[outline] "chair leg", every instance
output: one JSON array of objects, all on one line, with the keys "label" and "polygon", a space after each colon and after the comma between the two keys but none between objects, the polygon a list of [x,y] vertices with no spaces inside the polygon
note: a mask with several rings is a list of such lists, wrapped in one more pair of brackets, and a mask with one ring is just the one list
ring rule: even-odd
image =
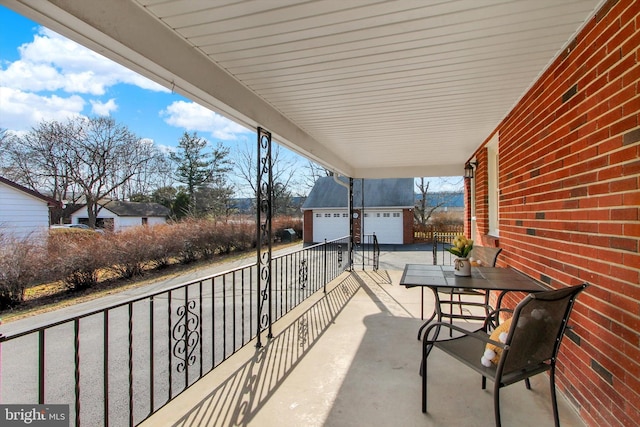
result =
[{"label": "chair leg", "polygon": [[531,390],[531,386],[529,378],[525,378],[525,385],[527,389],[527,390]]},{"label": "chair leg", "polygon": [[[454,298],[454,294],[453,289],[450,290],[449,301],[449,315],[450,313],[449,319],[449,323],[453,325],[453,312]],[[449,327],[449,334],[451,338],[453,329]]]},{"label": "chair leg", "polygon": [[555,364],[552,364],[550,372],[550,391],[552,402],[554,419],[555,427],[559,427],[560,426],[556,392],[555,385]]},{"label": "chair leg", "polygon": [[496,378],[496,383],[494,387],[494,405],[495,423],[496,427],[500,427],[501,425],[500,408],[500,403],[499,394],[500,388],[498,382]]},{"label": "chair leg", "polygon": [[489,317],[490,311],[491,313],[490,300],[490,291],[486,289],[484,297],[484,301],[485,317]]},{"label": "chair leg", "polygon": [[423,351],[421,364],[422,386],[422,412],[425,413],[427,412],[427,358],[428,354],[425,343],[423,345]]}]

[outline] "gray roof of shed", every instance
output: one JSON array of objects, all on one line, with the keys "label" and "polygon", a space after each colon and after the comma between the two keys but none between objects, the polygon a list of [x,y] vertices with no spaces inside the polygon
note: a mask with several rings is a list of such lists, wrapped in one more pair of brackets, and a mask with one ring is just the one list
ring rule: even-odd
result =
[{"label": "gray roof of shed", "polygon": [[[364,208],[380,208],[397,207],[408,208],[414,206],[414,178],[400,178],[396,179],[364,179]],[[348,204],[348,190],[334,181],[334,177],[323,177],[318,179],[302,207],[302,210],[306,210],[322,208],[346,208]],[[362,179],[354,179],[353,189],[354,193],[354,208],[362,208]],[[340,179],[348,185],[348,179]]]},{"label": "gray roof of shed", "polygon": [[[113,200],[103,203],[99,203],[103,208],[107,209],[117,215],[122,217],[127,216],[132,217],[165,217],[169,216],[171,212],[169,208],[157,203],[144,203],[140,202],[118,201]],[[77,210],[83,209],[85,207],[82,207]]]}]

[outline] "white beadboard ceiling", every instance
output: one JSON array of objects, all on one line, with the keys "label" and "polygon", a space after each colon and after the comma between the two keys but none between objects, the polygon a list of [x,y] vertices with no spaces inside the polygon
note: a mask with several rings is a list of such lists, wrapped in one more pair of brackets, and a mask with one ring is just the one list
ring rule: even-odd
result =
[{"label": "white beadboard ceiling", "polygon": [[5,5],[192,99],[248,127],[262,126],[273,133],[274,140],[344,175],[355,177],[400,177],[462,175],[463,166],[536,79],[601,5],[601,0],[335,0],[313,1],[275,0],[49,0],[1,0]]}]

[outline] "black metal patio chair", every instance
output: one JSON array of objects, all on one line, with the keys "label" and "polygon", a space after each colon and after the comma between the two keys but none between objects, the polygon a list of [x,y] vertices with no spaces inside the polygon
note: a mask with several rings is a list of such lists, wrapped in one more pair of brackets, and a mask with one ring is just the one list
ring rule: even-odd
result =
[{"label": "black metal patio chair", "polygon": [[[500,427],[500,404],[499,393],[501,388],[524,380],[526,387],[530,389],[529,377],[548,371],[550,376],[550,387],[555,425],[559,427],[559,419],[555,386],[555,371],[556,359],[563,335],[577,295],[586,288],[587,284],[530,294],[515,307],[505,343],[492,340],[488,331],[491,323],[491,318],[486,319],[482,329],[477,331],[469,331],[446,322],[435,322],[424,333],[421,368],[422,372],[422,411],[427,413],[427,360],[431,346],[438,348],[482,375],[482,389],[486,389],[486,378],[494,380],[494,409],[496,426]],[[502,349],[502,353],[496,365],[486,367],[480,362],[488,342]],[[458,331],[462,335],[455,338],[444,340],[430,339],[432,328],[445,327]]]},{"label": "black metal patio chair", "polygon": [[[439,300],[441,308],[442,317],[449,318],[449,324],[453,323],[453,319],[476,320],[484,320],[492,310],[489,299],[490,295],[489,291],[470,289],[442,288],[438,288],[438,292],[447,295]],[[474,246],[469,255],[469,259],[474,259],[479,265],[491,267],[495,267],[498,256],[503,248],[478,246]],[[484,309],[484,315],[472,315],[470,309],[472,307],[480,307]],[[454,314],[454,308],[458,308],[459,314]],[[469,312],[469,314],[463,314],[463,310]],[[443,309],[448,306],[448,310]],[[449,332],[451,337],[452,331]]]}]

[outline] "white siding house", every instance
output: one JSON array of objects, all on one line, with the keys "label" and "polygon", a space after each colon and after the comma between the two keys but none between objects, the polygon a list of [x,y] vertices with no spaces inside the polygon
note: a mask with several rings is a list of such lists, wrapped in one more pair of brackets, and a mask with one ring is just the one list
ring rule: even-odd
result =
[{"label": "white siding house", "polygon": [[[120,201],[109,201],[102,204],[96,220],[96,226],[103,229],[116,232],[127,228],[144,225],[152,226],[165,223],[170,214],[170,210],[164,206],[157,203],[147,203]],[[86,205],[71,214],[71,222],[74,224],[88,224],[88,218]]]},{"label": "white siding house", "polygon": [[0,233],[20,239],[29,238],[38,238],[47,234],[50,223],[50,208],[58,205],[57,201],[20,185],[7,179],[0,177]]}]

